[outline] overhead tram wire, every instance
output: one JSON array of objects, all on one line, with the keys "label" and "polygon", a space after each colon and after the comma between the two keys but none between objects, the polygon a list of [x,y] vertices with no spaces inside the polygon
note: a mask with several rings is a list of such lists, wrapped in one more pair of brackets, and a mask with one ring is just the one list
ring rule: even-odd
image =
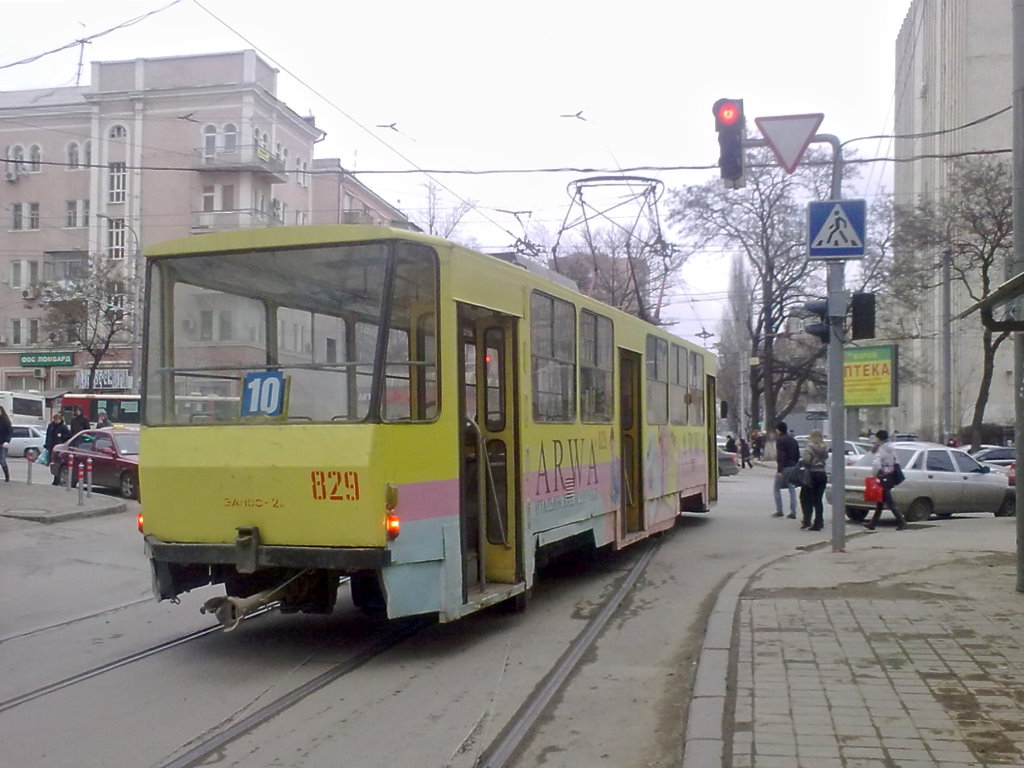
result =
[{"label": "overhead tram wire", "polygon": [[93,35],[89,35],[58,47],[23,59],[5,64],[0,64],[0,70],[7,69],[35,62],[51,55],[62,52],[99,38],[116,31],[135,25],[180,3],[183,0],[174,0],[162,7],[130,19]]}]

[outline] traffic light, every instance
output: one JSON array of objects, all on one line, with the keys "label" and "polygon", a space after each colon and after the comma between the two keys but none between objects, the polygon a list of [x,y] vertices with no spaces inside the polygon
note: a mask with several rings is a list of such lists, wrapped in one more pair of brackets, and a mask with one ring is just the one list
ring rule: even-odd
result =
[{"label": "traffic light", "polygon": [[828,300],[818,300],[804,303],[803,310],[818,319],[804,323],[804,331],[814,336],[827,345],[830,340],[830,329],[828,311]]},{"label": "traffic light", "polygon": [[744,177],[744,163],[743,140],[745,136],[745,120],[742,99],[731,99],[723,98],[715,102],[713,109],[720,148],[719,166],[726,188],[741,188],[745,186]]},{"label": "traffic light", "polygon": [[854,293],[851,298],[851,340],[870,339],[875,338],[875,293]]}]

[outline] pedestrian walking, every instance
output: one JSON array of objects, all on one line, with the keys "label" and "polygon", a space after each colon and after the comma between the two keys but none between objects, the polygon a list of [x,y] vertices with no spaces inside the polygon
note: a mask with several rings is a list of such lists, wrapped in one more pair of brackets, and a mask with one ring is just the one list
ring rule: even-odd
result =
[{"label": "pedestrian walking", "polygon": [[741,463],[741,468],[753,468],[753,465],[751,461],[751,448],[747,440],[741,437],[739,443]]},{"label": "pedestrian walking", "polygon": [[779,422],[776,426],[776,458],[777,470],[773,487],[773,492],[776,510],[772,517],[784,517],[781,492],[783,488],[788,489],[789,497],[790,519],[796,519],[797,493],[797,476],[799,471],[800,449],[795,439],[788,432],[788,428],[785,422]]},{"label": "pedestrian walking", "polygon": [[[45,452],[48,456],[52,456],[52,451],[55,446],[65,442],[70,439],[71,435],[69,428],[64,422],[63,415],[58,412],[53,414],[50,424],[47,427],[44,443]],[[52,485],[60,485],[59,473],[55,473],[53,478]]]},{"label": "pedestrian walking", "polygon": [[876,507],[872,519],[863,526],[870,530],[874,530],[881,516],[884,506],[888,505],[897,521],[897,530],[902,530],[906,528],[906,522],[904,517],[897,507],[892,494],[892,489],[900,480],[900,471],[895,456],[894,450],[889,440],[889,435],[886,430],[882,429],[876,432],[875,437],[876,441],[872,448],[873,457],[872,470],[882,486],[883,496],[882,501],[876,502]]},{"label": "pedestrian walking", "polygon": [[819,531],[823,529],[823,496],[828,480],[827,471],[828,447],[824,442],[821,431],[813,428],[808,435],[808,442],[801,452],[800,465],[805,471],[805,478],[808,482],[802,483],[799,495],[802,513],[802,530]]},{"label": "pedestrian walking", "polygon": [[13,436],[13,429],[11,419],[3,406],[0,406],[0,469],[2,469],[5,483],[10,481],[10,475],[7,461],[7,457],[10,446],[10,442]]},{"label": "pedestrian walking", "polygon": [[71,434],[72,436],[79,432],[90,428],[90,422],[83,414],[82,410],[79,406],[75,406],[73,410],[73,415],[69,425]]}]

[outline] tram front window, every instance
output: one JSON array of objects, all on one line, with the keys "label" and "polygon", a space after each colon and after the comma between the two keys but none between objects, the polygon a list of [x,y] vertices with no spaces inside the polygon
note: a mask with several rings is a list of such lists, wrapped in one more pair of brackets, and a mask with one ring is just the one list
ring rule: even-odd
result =
[{"label": "tram front window", "polygon": [[151,424],[264,422],[269,419],[300,423],[334,423],[376,421],[431,421],[437,417],[437,259],[433,249],[412,242],[383,242],[207,254],[167,258],[155,262],[151,275],[146,377],[145,422]]}]

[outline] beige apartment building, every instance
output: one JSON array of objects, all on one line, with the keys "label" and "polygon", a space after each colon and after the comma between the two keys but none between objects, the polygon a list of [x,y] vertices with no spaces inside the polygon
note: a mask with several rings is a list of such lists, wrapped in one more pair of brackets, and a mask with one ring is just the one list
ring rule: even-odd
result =
[{"label": "beige apartment building", "polygon": [[[947,158],[963,152],[1009,148],[1013,139],[1010,111],[961,130],[951,130],[1001,111],[1012,103],[1012,74],[1011,5],[1009,0],[913,0],[898,36],[896,47],[895,132],[904,138],[896,140],[896,157],[905,159],[925,155],[940,157],[896,163],[894,180],[896,204],[911,205],[920,200],[941,200],[947,193],[947,178],[953,164]],[[919,380],[900,382],[899,406],[880,416],[890,428],[915,432],[923,438],[938,439],[943,433],[943,333],[942,290],[935,289],[928,313],[917,319],[919,340],[901,343],[900,357],[914,361]],[[982,327],[976,314],[959,321],[955,315],[974,302],[954,279],[951,292],[951,424],[953,431],[970,422],[980,380]],[[998,354],[985,419],[989,423],[1013,425],[1013,356],[1011,343],[1003,343]],[[939,273],[940,253],[897,254],[897,258],[914,257],[921,268]],[[899,313],[899,306],[886,309]]]},{"label": "beige apartment building", "polygon": [[[126,281],[125,307],[132,307],[139,294],[140,251],[146,244],[220,230],[285,225],[360,223],[414,227],[400,211],[348,174],[336,158],[314,159],[314,147],[325,137],[311,116],[300,116],[277,98],[277,72],[251,50],[206,55],[93,63],[88,86],[0,92],[0,156],[3,160],[0,205],[7,226],[0,226],[0,390],[83,390],[91,357],[45,332],[40,284],[62,280],[102,258],[116,261]],[[103,361],[95,388],[123,392],[133,389],[139,352],[127,331]]]}]

